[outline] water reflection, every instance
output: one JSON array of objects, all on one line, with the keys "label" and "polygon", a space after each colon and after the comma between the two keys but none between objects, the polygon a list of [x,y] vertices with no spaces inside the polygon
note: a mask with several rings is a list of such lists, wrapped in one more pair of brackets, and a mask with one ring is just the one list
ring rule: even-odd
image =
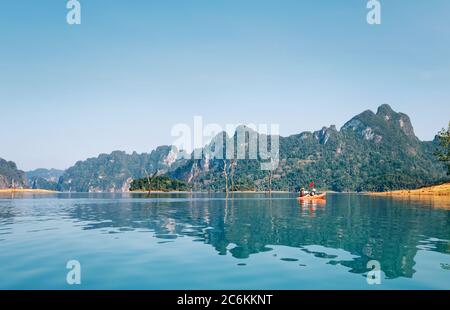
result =
[{"label": "water reflection", "polygon": [[[340,264],[349,268],[350,272],[361,274],[367,272],[366,264],[371,259],[379,260],[387,278],[412,277],[414,273],[415,257],[420,249],[450,254],[450,212],[422,202],[403,201],[387,198],[356,195],[330,195],[326,204],[309,204],[299,205],[293,197],[275,196],[270,200],[261,195],[247,196],[237,195],[227,200],[219,195],[202,195],[152,196],[150,200],[143,197],[112,199],[97,195],[83,199],[79,197],[64,205],[60,210],[84,230],[98,230],[102,233],[125,233],[132,231],[147,233],[151,237],[161,239],[161,244],[172,242],[180,237],[192,237],[194,242],[202,242],[213,247],[220,256],[230,254],[237,259],[245,259],[254,254],[271,251],[273,246],[285,246],[299,248],[306,253],[317,257],[329,259],[329,264]],[[15,211],[7,208],[1,208],[0,215],[2,222],[13,217]],[[351,253],[350,257],[329,253],[328,249],[341,249],[347,253]],[[281,257],[285,262],[291,262],[293,258]]]},{"label": "water reflection", "polygon": [[[446,202],[401,200],[391,198],[341,194],[329,195],[326,203],[312,203],[298,204],[294,196],[274,195],[270,200],[263,194],[235,194],[229,200],[218,194],[205,194],[153,195],[149,198],[143,195],[97,194],[60,194],[56,197],[41,197],[37,199],[0,200],[0,244],[11,231],[11,225],[26,218],[44,221],[49,218],[64,219],[83,230],[97,230],[102,234],[126,234],[132,231],[148,234],[150,238],[160,239],[159,244],[174,242],[181,237],[191,237],[193,242],[199,242],[212,246],[219,255],[229,255],[242,260],[238,266],[246,266],[245,260],[254,254],[272,251],[277,246],[296,248],[314,257],[327,259],[329,264],[346,266],[350,272],[360,274],[367,273],[366,262],[374,259],[379,261],[387,278],[413,277],[416,253],[421,250],[450,254],[450,213]],[[298,259],[290,257],[276,257],[287,263],[295,263]],[[447,263],[440,266],[445,271],[450,270]]]}]

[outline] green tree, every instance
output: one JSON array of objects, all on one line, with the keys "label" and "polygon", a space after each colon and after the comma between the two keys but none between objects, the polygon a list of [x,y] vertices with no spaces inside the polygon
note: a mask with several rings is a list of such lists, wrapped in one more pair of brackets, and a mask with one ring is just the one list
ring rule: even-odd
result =
[{"label": "green tree", "polygon": [[447,166],[447,174],[450,175],[450,121],[447,129],[443,128],[438,134],[438,137],[440,145],[440,149],[437,150],[435,154],[438,158],[440,161],[444,162]]}]

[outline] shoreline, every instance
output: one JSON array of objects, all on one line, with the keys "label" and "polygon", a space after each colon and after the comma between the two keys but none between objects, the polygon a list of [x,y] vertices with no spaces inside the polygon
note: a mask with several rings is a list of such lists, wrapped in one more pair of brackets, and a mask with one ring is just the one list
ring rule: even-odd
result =
[{"label": "shoreline", "polygon": [[413,190],[399,190],[387,192],[373,192],[367,193],[372,196],[395,197],[450,197],[450,182],[448,182],[443,184],[425,187]]},{"label": "shoreline", "polygon": [[[425,187],[413,190],[398,190],[386,192],[366,192],[365,194],[372,196],[389,197],[450,197],[450,182],[448,182],[443,184]],[[0,189],[0,194],[19,194],[23,193],[38,194],[45,194],[66,193],[51,190],[37,189]],[[226,194],[223,192],[193,191],[156,191],[151,191],[151,194],[188,194],[199,193],[203,194],[220,193]],[[229,195],[236,194],[269,194],[269,191],[236,191],[232,192],[229,192]],[[119,192],[123,194],[148,194],[148,191],[140,190],[135,190],[137,191]],[[280,191],[272,191],[272,194],[287,194],[294,193],[296,192]],[[109,192],[100,192],[104,194]]]},{"label": "shoreline", "polygon": [[0,194],[6,194],[25,193],[33,193],[37,194],[54,193],[58,193],[57,191],[38,189],[0,189]]},{"label": "shoreline", "polygon": [[[165,194],[163,193],[170,194],[178,194],[180,193],[185,194],[200,193],[204,194],[219,193],[225,194],[225,192],[218,192],[198,191],[151,191],[151,194],[155,193],[156,194]],[[263,191],[233,191],[235,192],[230,192],[228,193],[229,195],[234,194],[269,194],[269,192]],[[144,194],[148,194],[148,191],[144,191],[139,190],[135,191],[123,192],[121,193],[133,193]],[[272,194],[281,193],[291,193],[293,192],[283,191],[272,191]]]},{"label": "shoreline", "polygon": [[[112,193],[110,192],[64,192],[48,190],[40,189],[0,189],[0,194],[12,194],[16,193],[18,194],[22,193],[41,194],[67,193],[89,193],[93,194],[98,193],[100,194],[105,193]],[[199,193],[204,194],[221,193],[225,194],[225,192],[219,192],[197,191],[162,191],[152,190],[150,194],[188,194]],[[236,194],[270,194],[266,191],[235,191],[233,192],[229,192],[229,195]],[[141,190],[135,190],[137,191],[119,192],[113,192],[119,194],[147,194],[150,192]],[[294,192],[282,191],[272,191],[272,194],[288,194]]]}]

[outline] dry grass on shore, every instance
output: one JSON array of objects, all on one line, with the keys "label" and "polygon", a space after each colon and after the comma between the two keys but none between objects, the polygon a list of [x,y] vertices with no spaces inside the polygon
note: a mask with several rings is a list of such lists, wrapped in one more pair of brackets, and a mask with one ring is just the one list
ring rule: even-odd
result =
[{"label": "dry grass on shore", "polygon": [[450,182],[439,185],[431,186],[418,189],[414,190],[400,190],[388,192],[378,193],[371,193],[371,195],[380,196],[449,196],[450,198]]},{"label": "dry grass on shore", "polygon": [[16,194],[25,193],[41,194],[48,193],[57,193],[54,191],[38,189],[0,189],[0,194],[13,194],[18,193]]}]

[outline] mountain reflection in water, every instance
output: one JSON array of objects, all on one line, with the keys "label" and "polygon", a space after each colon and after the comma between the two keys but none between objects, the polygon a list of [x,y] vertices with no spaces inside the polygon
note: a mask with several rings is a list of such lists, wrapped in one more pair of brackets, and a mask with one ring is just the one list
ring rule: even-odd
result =
[{"label": "mountain reflection in water", "polygon": [[[450,239],[449,211],[433,204],[359,195],[333,194],[329,195],[326,204],[309,204],[301,205],[291,196],[274,194],[271,200],[262,194],[236,194],[227,200],[220,194],[168,195],[154,195],[148,199],[145,195],[136,196],[132,199],[110,200],[106,199],[88,200],[77,204],[67,210],[69,216],[81,223],[84,230],[100,230],[104,233],[125,233],[132,230],[148,233],[164,242],[170,242],[177,238],[185,236],[193,238],[193,242],[202,242],[213,247],[219,255],[231,254],[234,258],[245,259],[254,254],[271,251],[271,246],[284,246],[298,248],[317,257],[330,258],[330,264],[340,264],[349,268],[352,273],[365,274],[367,270],[366,263],[371,260],[379,260],[387,278],[412,277],[414,273],[415,257],[418,250],[423,249],[450,254]],[[351,254],[350,258],[339,260],[338,256],[324,252],[328,249],[341,249]]]}]

